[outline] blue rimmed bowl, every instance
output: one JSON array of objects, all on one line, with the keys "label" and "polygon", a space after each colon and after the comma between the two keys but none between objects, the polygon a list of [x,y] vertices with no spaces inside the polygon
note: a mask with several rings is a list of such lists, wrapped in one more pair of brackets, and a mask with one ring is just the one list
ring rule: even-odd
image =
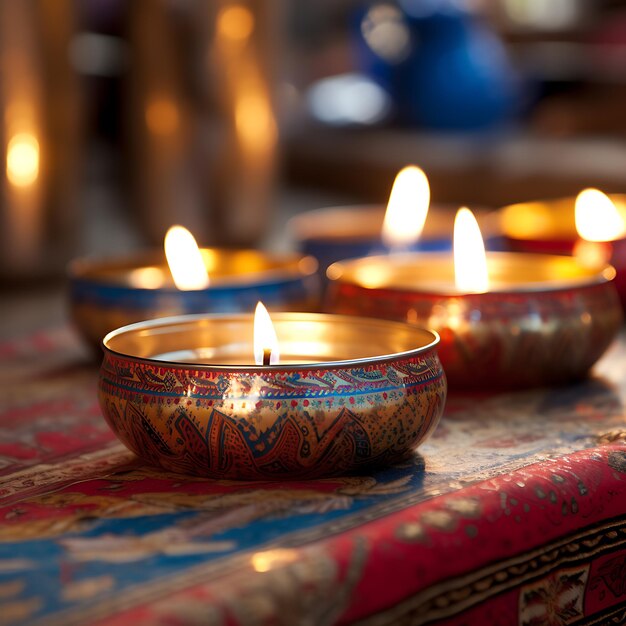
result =
[{"label": "blue rimmed bowl", "polygon": [[271,310],[316,310],[319,306],[319,280],[316,274],[317,263],[313,258],[293,255],[273,255],[254,250],[228,250],[203,248],[201,252],[211,280],[209,287],[200,290],[182,291],[176,288],[171,278],[163,253],[151,252],[115,260],[77,259],[68,267],[70,312],[75,325],[88,343],[98,348],[103,337],[113,329],[138,321],[173,315],[201,313],[232,313],[253,311],[257,301],[261,300]]}]

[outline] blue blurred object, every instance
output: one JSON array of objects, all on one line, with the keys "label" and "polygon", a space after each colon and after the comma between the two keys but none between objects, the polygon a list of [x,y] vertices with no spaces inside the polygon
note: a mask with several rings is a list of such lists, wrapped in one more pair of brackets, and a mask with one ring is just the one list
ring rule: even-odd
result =
[{"label": "blue blurred object", "polygon": [[[386,207],[382,205],[359,205],[323,208],[305,212],[290,218],[288,225],[288,232],[302,254],[317,258],[320,277],[325,280],[327,267],[336,261],[373,255],[408,252],[451,252],[456,209],[456,205],[431,205],[422,233],[417,242],[400,249],[392,250],[384,245],[381,235],[381,231]],[[483,236],[488,250],[506,250],[506,244],[498,227],[485,209],[478,208]]]},{"label": "blue blurred object", "polygon": [[387,4],[373,4],[360,16],[358,34],[356,38],[358,55],[365,71],[390,92],[394,101],[399,121],[439,130],[463,130],[467,131],[488,129],[511,120],[517,111],[520,98],[520,80],[507,55],[503,44],[494,32],[477,16],[451,0],[411,0],[402,2],[399,6]]},{"label": "blue blurred object", "polygon": [[[336,240],[317,238],[306,239],[301,242],[299,248],[304,255],[311,256],[317,259],[319,266],[319,275],[325,282],[327,268],[333,263],[337,261],[376,255],[388,254],[392,251],[383,244],[380,236],[371,238]],[[400,251],[404,252],[440,252],[452,250],[452,241],[450,237],[440,239],[424,239]]]},{"label": "blue blurred object", "polygon": [[[326,267],[339,260],[392,252],[383,243],[381,233],[385,212],[385,205],[356,205],[351,206],[322,208],[302,213],[291,218],[288,225],[288,229],[300,252],[317,259],[320,276],[325,279]],[[451,241],[453,226],[453,213],[447,210],[432,209],[419,241],[400,251],[438,251],[451,250]]]}]

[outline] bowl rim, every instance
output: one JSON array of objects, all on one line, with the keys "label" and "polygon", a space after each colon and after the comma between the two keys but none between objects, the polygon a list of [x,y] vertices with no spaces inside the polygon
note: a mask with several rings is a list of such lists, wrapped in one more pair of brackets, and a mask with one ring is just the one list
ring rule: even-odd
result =
[{"label": "bowl rim", "polygon": [[[154,288],[135,286],[100,275],[103,269],[117,269],[121,272],[148,266],[161,265],[160,261],[164,259],[164,250],[155,247],[131,252],[117,256],[81,256],[73,259],[67,264],[66,274],[71,285],[89,284],[102,289],[111,289],[134,292],[174,294],[199,294],[234,289],[277,284],[287,281],[296,281],[315,276],[318,269],[318,261],[312,256],[295,252],[275,253],[249,248],[225,248],[203,246],[199,249],[219,253],[233,254],[242,253],[252,253],[267,257],[271,261],[285,265],[239,275],[223,277],[217,276],[212,279],[208,287],[200,289],[181,291],[172,284]],[[166,272],[168,267],[164,262],[163,266]]]},{"label": "bowl rim", "polygon": [[[569,194],[568,195],[552,196],[513,202],[498,206],[496,210],[499,227],[502,236],[514,242],[543,244],[552,242],[562,244],[567,243],[574,244],[577,240],[581,239],[577,232],[574,217],[574,211],[577,194]],[[530,235],[519,235],[506,225],[506,214],[516,215],[530,206],[545,208],[551,215],[552,220],[562,220],[561,212],[565,212],[568,216],[566,224],[560,224],[555,229],[555,222],[551,223],[549,228],[538,229]],[[618,211],[622,216],[626,207],[626,193],[614,192],[604,192],[612,202],[616,201],[623,207],[617,206]],[[622,236],[602,243],[613,244],[624,241],[626,237]]]},{"label": "bowl rim", "polygon": [[[332,205],[303,211],[290,217],[286,226],[288,232],[296,242],[307,243],[327,242],[337,244],[345,242],[374,242],[382,240],[380,231],[387,208],[387,203],[354,203],[343,205]],[[461,204],[450,202],[435,202],[431,201],[425,227],[426,234],[422,233],[422,239],[434,241],[452,241],[452,230],[446,231],[439,222],[433,227],[435,232],[429,232],[429,224],[438,220],[453,223],[455,213]],[[471,209],[481,223],[481,229],[486,231],[485,237],[491,238],[497,235],[490,226],[494,209],[486,205],[476,205]],[[359,218],[366,221],[365,226],[359,225],[354,233],[352,225],[345,233],[340,226],[338,234],[335,221],[352,222]],[[371,230],[371,219],[378,226],[378,230]]]},{"label": "bowl rim", "polygon": [[284,317],[319,320],[336,321],[340,320],[365,322],[371,326],[400,326],[413,332],[428,333],[431,338],[429,342],[416,348],[394,353],[351,359],[295,364],[278,364],[269,366],[241,364],[205,364],[181,361],[172,361],[147,357],[141,357],[114,350],[106,345],[109,340],[129,331],[152,329],[169,325],[191,323],[207,319],[216,321],[229,320],[237,321],[249,320],[253,323],[253,314],[245,313],[227,314],[197,314],[179,315],[142,321],[120,327],[108,333],[100,343],[104,354],[135,362],[148,364],[154,367],[184,369],[196,371],[235,372],[241,373],[248,372],[267,375],[287,371],[330,370],[351,369],[356,367],[408,359],[434,351],[440,342],[440,336],[437,331],[401,321],[381,319],[376,317],[358,316],[329,313],[297,312],[272,312],[272,320],[277,321]]},{"label": "bowl rim", "polygon": [[[617,272],[609,262],[590,270],[590,275],[556,280],[550,280],[515,284],[510,287],[494,286],[483,292],[462,292],[453,287],[439,288],[425,286],[419,289],[419,282],[414,289],[404,286],[384,285],[369,287],[352,277],[345,277],[345,269],[352,269],[357,265],[388,257],[376,255],[375,256],[351,258],[334,262],[326,269],[326,275],[331,284],[339,285],[347,285],[372,292],[379,291],[413,294],[420,296],[434,295],[444,297],[467,298],[485,298],[503,295],[546,294],[609,284],[615,279]],[[554,263],[564,259],[577,262],[573,256],[511,251],[487,251],[487,259],[497,259],[507,256],[513,256],[519,259],[538,261],[544,259]],[[396,257],[399,261],[413,258],[423,263],[429,260],[444,260],[451,257],[451,251],[443,252],[408,252]]]}]

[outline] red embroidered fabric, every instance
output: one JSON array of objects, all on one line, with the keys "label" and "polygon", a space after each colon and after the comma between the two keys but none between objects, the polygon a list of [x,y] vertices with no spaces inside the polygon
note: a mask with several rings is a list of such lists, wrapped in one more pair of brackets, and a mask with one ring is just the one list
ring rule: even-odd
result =
[{"label": "red embroidered fabric", "polygon": [[575,386],[495,395],[452,396],[436,434],[403,464],[358,476],[282,483],[211,481],[174,474],[143,465],[113,437],[101,416],[95,395],[97,371],[68,329],[57,329],[0,345],[0,608],[6,624],[290,624],[518,624],[523,626],[622,623],[626,620],[626,421],[623,408],[626,391],[626,343],[623,339],[599,364],[592,378]]}]

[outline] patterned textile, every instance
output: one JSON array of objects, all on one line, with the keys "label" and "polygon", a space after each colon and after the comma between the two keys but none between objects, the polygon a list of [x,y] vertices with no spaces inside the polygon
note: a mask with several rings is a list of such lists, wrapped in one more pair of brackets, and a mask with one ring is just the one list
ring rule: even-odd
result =
[{"label": "patterned textile", "polygon": [[96,398],[97,369],[69,330],[63,327],[0,345],[0,624],[192,625],[329,624],[494,624],[522,626],[625,623],[626,617],[626,338],[622,337],[597,367],[592,378],[576,386],[493,395],[451,396],[436,434],[405,463],[372,473],[319,480],[284,482],[230,482],[181,476],[143,465],[113,437],[100,414]]}]

